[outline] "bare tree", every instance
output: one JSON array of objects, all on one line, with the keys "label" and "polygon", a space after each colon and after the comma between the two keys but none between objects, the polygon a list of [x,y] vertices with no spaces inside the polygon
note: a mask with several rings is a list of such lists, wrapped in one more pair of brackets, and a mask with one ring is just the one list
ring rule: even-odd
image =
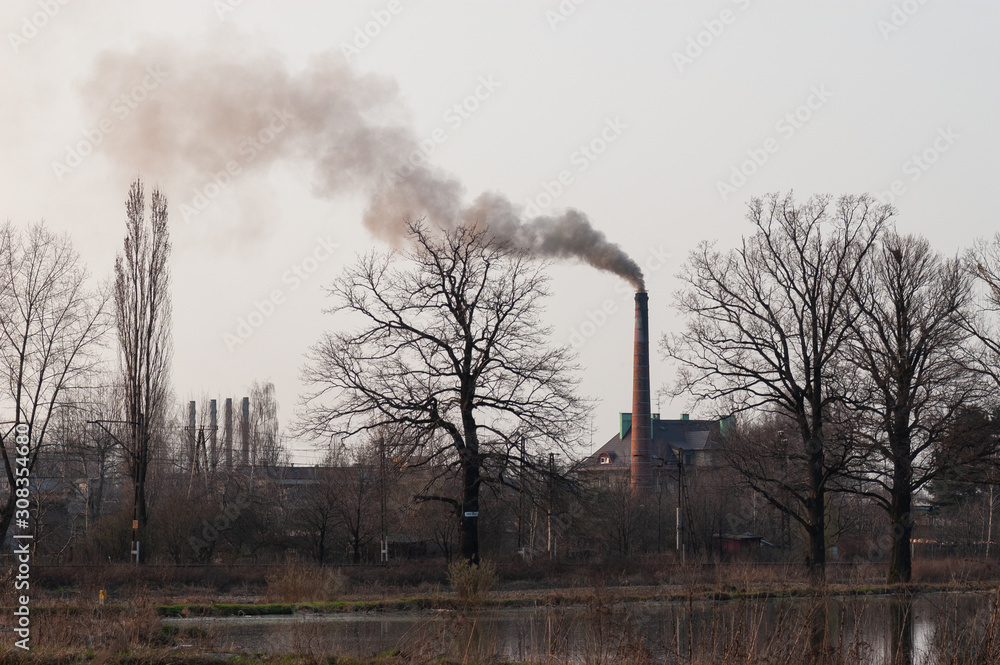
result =
[{"label": "bare tree", "polygon": [[893,211],[889,206],[877,204],[871,196],[842,196],[831,211],[831,197],[817,196],[798,206],[790,194],[781,199],[777,194],[751,200],[747,216],[755,231],[735,249],[724,253],[705,242],[691,254],[680,276],[685,285],[678,293],[676,307],[688,318],[685,332],[663,338],[664,353],[682,366],[674,394],[692,393],[697,399],[724,400],[737,412],[760,408],[786,414],[795,422],[797,443],[806,459],[808,482],[801,492],[770,493],[768,482],[757,488],[772,503],[802,525],[809,537],[809,565],[815,579],[823,579],[825,563],[825,494],[829,480],[838,469],[843,456],[829,447],[827,433],[835,405],[842,400],[838,385],[845,373],[839,370],[845,341],[851,326],[850,285],[862,269],[865,258]]},{"label": "bare tree", "polygon": [[966,329],[978,340],[979,347],[973,359],[972,367],[996,386],[1000,386],[1000,232],[991,239],[979,239],[967,253],[965,260],[967,270],[979,280],[983,291],[975,301],[978,306],[975,314],[966,321]]},{"label": "bare tree", "polygon": [[408,224],[408,248],[390,254],[365,256],[335,282],[329,293],[339,301],[332,311],[348,313],[364,322],[357,332],[327,334],[312,350],[303,378],[314,387],[304,398],[303,429],[318,435],[347,437],[384,426],[400,426],[424,462],[461,475],[461,496],[424,495],[425,499],[448,502],[460,521],[461,555],[472,564],[479,561],[478,519],[480,490],[484,483],[501,483],[513,462],[536,465],[539,455],[521,455],[521,438],[529,442],[528,451],[567,445],[567,436],[579,423],[568,349],[547,347],[548,330],[538,323],[539,301],[546,293],[542,266],[491,237],[486,229],[462,226],[443,232],[417,222]]},{"label": "bare tree", "polygon": [[123,407],[127,433],[124,443],[126,456],[134,486],[134,517],[144,529],[148,519],[146,487],[155,434],[161,431],[167,408],[169,371],[172,352],[170,282],[168,259],[171,247],[167,222],[167,200],[157,189],[152,192],[148,219],[145,213],[145,199],[142,181],[137,180],[131,185],[126,202],[126,234],[122,253],[118,255],[115,265],[115,312],[120,349],[119,358],[124,397]]},{"label": "bare tree", "polygon": [[254,381],[250,388],[250,418],[249,427],[251,446],[251,463],[256,466],[273,467],[283,463],[287,455],[283,447],[278,417],[278,404],[275,397],[274,385],[270,382],[261,383]]},{"label": "bare tree", "polygon": [[[16,425],[27,425],[29,445],[28,468],[33,469],[45,445],[47,430],[56,409],[61,406],[70,407],[69,390],[82,385],[99,364],[98,346],[104,333],[108,329],[107,294],[88,288],[88,274],[68,237],[54,235],[40,222],[21,233],[9,222],[0,231],[0,334],[4,342],[0,346],[0,359],[7,374],[2,398],[12,410]],[[0,513],[0,534],[5,534],[15,513],[15,459],[5,436],[1,448],[8,488]]]},{"label": "bare tree", "polygon": [[345,538],[347,546],[351,554],[352,563],[360,563],[363,548],[375,540],[379,533],[379,519],[378,504],[379,482],[377,462],[365,449],[357,452],[353,457],[353,464],[330,469],[332,482],[339,490],[334,496],[335,522],[337,529]]},{"label": "bare tree", "polygon": [[89,426],[87,422],[95,419],[112,420],[118,417],[121,392],[109,384],[112,377],[105,366],[99,373],[95,373],[91,379],[93,386],[72,392],[72,408],[60,409],[59,420],[58,456],[61,462],[59,470],[64,481],[86,508],[81,515],[82,523],[74,528],[84,536],[103,513],[105,501],[115,485],[122,458],[115,439],[102,429]]},{"label": "bare tree", "polygon": [[911,579],[912,496],[954,458],[930,455],[952,426],[961,407],[978,399],[978,383],[967,369],[963,358],[970,336],[963,323],[970,318],[971,279],[959,260],[946,260],[931,250],[927,239],[890,233],[884,237],[878,252],[871,253],[869,267],[850,285],[858,316],[853,319],[848,347],[851,365],[862,370],[857,392],[850,396],[850,406],[863,444],[849,469],[862,491],[888,513],[892,538],[889,555],[888,582],[907,582]]},{"label": "bare tree", "polygon": [[322,567],[327,561],[328,544],[337,525],[337,504],[341,489],[334,481],[334,475],[326,464],[316,467],[316,483],[302,488],[293,505],[291,519],[297,531],[308,547],[311,554]]}]

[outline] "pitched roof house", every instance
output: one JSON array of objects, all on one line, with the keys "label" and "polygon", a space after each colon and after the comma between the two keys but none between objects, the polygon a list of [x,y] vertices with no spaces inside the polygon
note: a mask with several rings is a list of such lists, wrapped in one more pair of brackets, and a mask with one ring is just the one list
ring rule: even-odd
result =
[{"label": "pitched roof house", "polygon": [[[724,432],[730,425],[730,419],[714,420],[692,420],[684,413],[679,420],[663,420],[655,412],[652,416],[652,467],[678,468],[678,454],[685,467],[711,467],[716,465],[716,455]],[[618,472],[626,473],[630,471],[631,455],[631,413],[621,413],[619,432],[614,435],[599,449],[583,462],[582,468],[588,471],[613,473]]]}]

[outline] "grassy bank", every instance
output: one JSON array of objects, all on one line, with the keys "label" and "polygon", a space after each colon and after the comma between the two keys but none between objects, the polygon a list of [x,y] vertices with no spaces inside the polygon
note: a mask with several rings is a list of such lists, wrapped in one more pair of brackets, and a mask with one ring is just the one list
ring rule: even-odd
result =
[{"label": "grassy bank", "polygon": [[[921,594],[952,592],[988,592],[998,588],[995,582],[954,582],[956,583],[877,585],[830,585],[820,588],[806,586],[724,590],[711,588],[682,590],[667,590],[641,587],[597,588],[581,588],[534,594],[524,593],[511,597],[498,593],[475,601],[472,605],[481,608],[524,608],[587,605],[599,593],[617,603],[729,601],[792,598],[837,598],[861,596],[913,596]],[[469,607],[470,603],[461,601],[452,594],[436,594],[416,597],[388,597],[381,599],[293,602],[205,603],[180,603],[152,606],[158,616],[167,618],[290,615],[301,613],[331,614],[365,612],[408,612],[426,610],[458,611]],[[60,614],[68,616],[99,613],[109,617],[134,611],[134,604],[118,603],[95,606],[64,602],[32,607],[35,615]],[[0,613],[11,613],[14,607],[0,607]]]},{"label": "grassy bank", "polygon": [[[815,634],[822,632],[836,644],[842,637],[822,626],[844,620],[831,615],[822,621],[799,611],[803,608],[843,605],[886,608],[879,595],[903,601],[938,593],[946,604],[963,595],[940,592],[975,592],[984,602],[973,624],[960,617],[957,610],[935,629],[940,644],[969,644],[968,649],[993,648],[1000,621],[991,592],[999,585],[994,563],[961,559],[918,564],[913,585],[883,585],[880,566],[832,567],[827,586],[811,587],[800,566],[715,565],[711,564],[663,565],[654,560],[609,562],[598,568],[549,562],[534,566],[500,565],[494,591],[471,600],[459,598],[438,569],[426,570],[422,578],[413,570],[392,571],[384,567],[342,568],[295,565],[262,567],[247,570],[218,567],[201,570],[140,567],[52,568],[40,571],[32,597],[32,652],[28,654],[0,643],[0,663],[117,664],[175,663],[179,665],[227,662],[268,665],[373,663],[500,663],[493,656],[464,653],[479,620],[478,608],[573,608],[571,615],[584,623],[587,636],[602,648],[601,665],[674,661],[646,658],[643,644],[626,628],[645,603],[678,602],[691,617],[701,613],[701,632],[676,637],[711,655],[675,661],[701,665],[796,665],[803,663],[862,665],[879,661],[849,653],[850,644],[814,650]],[[212,653],[221,643],[214,622],[169,622],[170,617],[300,616],[302,633],[315,629],[309,615],[317,614],[421,612],[439,628],[434,642],[363,660],[330,656],[307,635],[283,648],[282,654]],[[775,631],[764,628],[765,612],[775,611],[754,600],[802,597],[809,602],[795,603],[797,614]],[[13,604],[4,596],[0,615],[11,616]],[[1000,648],[995,661],[955,658],[940,662],[1000,662]],[[97,604],[98,590],[108,591],[108,602]],[[550,665],[567,662],[555,654],[544,662]]]},{"label": "grassy bank", "polygon": [[[894,596],[911,596],[928,593],[990,591],[996,589],[996,584],[989,582],[961,582],[963,583],[852,586],[844,585],[833,585],[822,588],[808,587],[736,590],[704,590],[661,592],[649,589],[622,588],[611,590],[605,588],[600,591],[618,603],[668,602],[757,600],[787,598],[849,597],[875,595]],[[453,596],[438,596],[389,598],[381,600],[367,600],[293,603],[199,604],[178,604],[156,607],[157,612],[163,617],[186,617],[291,615],[298,612],[319,613],[384,612],[432,610],[460,610],[468,606]],[[518,608],[586,605],[594,599],[595,589],[578,589],[545,594],[510,597],[499,595],[478,600],[474,605],[484,608]]]},{"label": "grassy bank", "polygon": [[[174,650],[142,650],[121,654],[88,651],[52,653],[7,654],[2,662],[12,665],[75,665],[84,663],[98,665],[218,665],[225,662],[234,665],[403,665],[414,662],[406,656],[396,653],[389,653],[365,659],[357,659],[343,656],[281,655],[202,653],[185,653]],[[439,665],[450,665],[447,660],[434,661]],[[490,665],[499,665],[494,661]]]}]

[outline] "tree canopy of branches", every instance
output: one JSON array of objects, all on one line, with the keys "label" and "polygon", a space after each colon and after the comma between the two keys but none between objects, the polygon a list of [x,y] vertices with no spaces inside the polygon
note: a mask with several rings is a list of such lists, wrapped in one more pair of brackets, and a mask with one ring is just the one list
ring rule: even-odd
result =
[{"label": "tree canopy of branches", "polygon": [[975,316],[967,322],[968,331],[977,339],[979,346],[973,367],[995,385],[1000,387],[1000,326],[997,321],[1000,316],[1000,232],[992,238],[978,240],[965,256],[967,270],[981,281],[985,294],[977,301],[979,306]]},{"label": "tree canopy of branches", "polygon": [[145,199],[142,181],[137,180],[131,185],[126,202],[126,234],[122,253],[116,257],[114,296],[121,378],[124,397],[124,418],[128,433],[125,441],[126,457],[134,484],[136,518],[144,528],[147,522],[146,483],[154,434],[162,429],[168,397],[169,372],[172,353],[171,338],[171,303],[169,290],[170,278],[168,259],[171,247],[167,222],[167,200],[157,189],[152,192],[148,219],[145,213]]},{"label": "tree canopy of branches", "polygon": [[888,572],[888,583],[909,582],[911,577],[912,495],[951,463],[969,462],[963,454],[933,455],[934,448],[941,445],[961,406],[977,399],[978,381],[966,368],[964,356],[970,336],[963,324],[970,318],[971,278],[958,259],[946,260],[932,250],[927,239],[886,233],[877,250],[870,254],[866,269],[850,284],[855,310],[847,349],[849,363],[860,370],[857,391],[848,399],[860,445],[848,471],[863,492],[888,512],[892,536]]},{"label": "tree canopy of branches", "polygon": [[251,443],[251,465],[256,466],[273,467],[283,463],[287,456],[283,446],[278,417],[278,406],[273,383],[254,381],[250,388],[250,414],[249,431]]},{"label": "tree canopy of branches", "polygon": [[772,195],[750,201],[747,217],[755,229],[736,249],[724,252],[705,242],[692,252],[680,276],[684,285],[677,295],[676,307],[688,318],[685,331],[663,338],[664,353],[681,364],[676,394],[689,393],[700,399],[727,401],[735,412],[761,408],[785,414],[796,423],[798,447],[806,462],[808,481],[800,492],[783,485],[774,465],[761,469],[761,475],[747,478],[753,487],[803,526],[809,536],[809,567],[816,578],[823,578],[825,563],[825,490],[844,460],[844,447],[831,445],[831,424],[842,398],[840,356],[852,322],[850,286],[862,269],[865,259],[894,210],[868,196],[842,196],[833,206],[829,196],[818,196],[799,206],[791,196]]},{"label": "tree canopy of branches", "polygon": [[956,507],[985,490],[987,486],[996,485],[1000,479],[994,457],[1000,433],[1000,417],[995,408],[990,411],[977,404],[961,406],[942,439],[942,443],[930,452],[935,458],[934,462],[940,471],[927,483],[936,508],[943,509]]},{"label": "tree canopy of branches", "polygon": [[364,323],[354,332],[328,333],[311,351],[303,376],[312,389],[304,398],[303,428],[317,435],[348,437],[383,426],[404,429],[414,458],[443,472],[460,474],[461,496],[423,495],[450,504],[460,523],[460,554],[473,565],[479,562],[478,512],[481,487],[485,484],[512,482],[514,465],[540,468],[539,454],[521,454],[523,440],[528,451],[564,446],[579,421],[572,361],[568,349],[548,347],[548,330],[539,323],[540,299],[546,295],[544,267],[492,238],[485,229],[465,225],[444,232],[413,221],[408,226],[408,245],[402,251],[368,255],[343,274],[329,290],[338,303],[331,311],[349,313]]},{"label": "tree canopy of branches", "polygon": [[[96,349],[108,326],[107,295],[87,288],[88,275],[68,237],[53,235],[41,222],[21,232],[8,222],[0,230],[0,360],[7,375],[2,397],[12,408],[16,424],[28,425],[30,446],[28,468],[33,468],[43,447],[53,411],[67,402],[70,389],[80,386],[100,361]],[[15,511],[15,475],[13,449],[9,453],[6,440],[0,445],[9,489],[0,511],[0,533],[5,535]]]}]

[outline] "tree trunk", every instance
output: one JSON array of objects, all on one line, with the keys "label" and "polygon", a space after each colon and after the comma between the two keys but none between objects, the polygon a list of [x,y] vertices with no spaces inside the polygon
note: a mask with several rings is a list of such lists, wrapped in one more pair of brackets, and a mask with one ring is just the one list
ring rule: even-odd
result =
[{"label": "tree trunk", "polygon": [[13,495],[14,490],[14,486],[11,486],[10,490],[11,494],[6,504],[0,512],[0,539],[5,539],[11,522],[15,512],[15,499]]},{"label": "tree trunk", "polygon": [[821,439],[817,435],[809,443],[809,460],[810,492],[807,502],[809,525],[807,529],[809,544],[808,566],[810,579],[816,584],[823,584],[825,580],[825,500],[823,483],[824,465],[824,459]]},{"label": "tree trunk", "polygon": [[471,565],[479,565],[478,515],[479,505],[480,472],[478,460],[466,458],[463,462],[463,484],[462,505],[460,519],[460,551],[463,558]]},{"label": "tree trunk", "polygon": [[811,581],[815,584],[823,584],[825,580],[825,547],[824,518],[825,506],[822,495],[816,498],[810,498],[809,503],[810,524],[807,529],[808,537],[808,570]]},{"label": "tree trunk", "polygon": [[[150,445],[150,437],[147,419],[140,415],[140,421],[142,424],[140,429],[141,443],[141,454],[138,463],[139,468],[138,477],[138,490],[137,504],[138,516],[140,527],[144,529],[147,525],[148,520],[146,496],[146,480],[148,468]],[[146,415],[148,418],[148,411]]]},{"label": "tree trunk", "polygon": [[911,508],[912,503],[910,456],[908,451],[897,451],[894,455],[893,483],[889,514],[891,534],[887,582],[891,584],[896,583],[907,583],[911,581],[912,573],[911,547],[912,531]]}]

